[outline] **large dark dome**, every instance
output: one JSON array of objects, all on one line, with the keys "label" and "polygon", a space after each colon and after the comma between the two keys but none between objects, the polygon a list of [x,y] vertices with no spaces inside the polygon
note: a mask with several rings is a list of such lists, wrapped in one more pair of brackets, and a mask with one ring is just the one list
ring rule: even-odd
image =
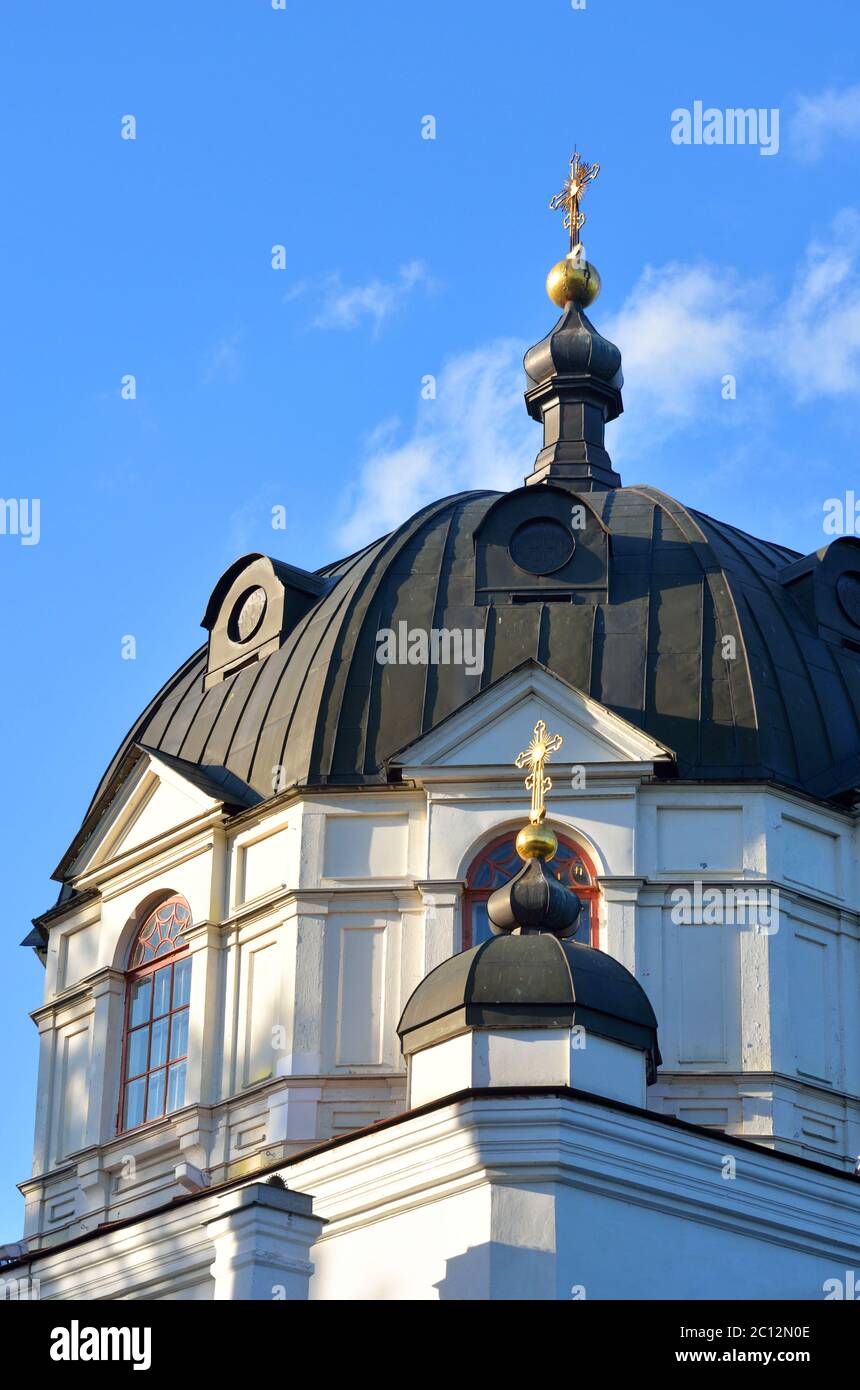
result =
[{"label": "large dark dome", "polygon": [[[283,785],[352,784],[387,780],[386,761],[493,682],[531,658],[673,749],[680,777],[703,779],[769,779],[825,797],[846,793],[860,778],[860,625],[854,641],[825,623],[817,596],[818,571],[826,571],[822,603],[844,575],[860,572],[860,544],[844,539],[805,561],[786,548],[759,540],[686,508],[649,486],[582,493],[607,548],[580,585],[562,572],[535,579],[516,570],[502,542],[537,514],[570,515],[571,491],[555,483],[521,488],[510,494],[469,491],[427,506],[387,537],[320,573],[331,581],[272,654],[205,691],[206,648],[199,649],[167,683],[136,722],[101,784],[102,789],[132,743],[144,744],[206,768],[228,770],[264,797],[272,796],[272,768],[283,764]],[[486,628],[485,667],[479,679],[460,666],[384,666],[376,662],[376,633],[403,621],[411,628]],[[735,652],[727,654],[723,638],[735,639]]]},{"label": "large dark dome", "polygon": [[[669,770],[688,780],[771,780],[822,798],[853,799],[860,771],[860,540],[845,537],[806,558],[691,510],[650,486],[622,487],[604,444],[604,426],[622,412],[620,354],[571,303],[548,335],[526,354],[526,406],[543,427],[543,444],[525,486],[509,493],[467,492],[428,505],[385,538],[313,575],[259,554],[238,560],[216,584],[204,621],[211,637],[161,690],[133,727],[102,780],[76,843],[86,837],[109,785],[141,744],[183,760],[186,772],[232,788],[238,802],[273,796],[273,770],[278,769],[277,788],[385,783],[397,753],[523,662],[536,662],[653,736],[675,754]],[[484,663],[479,677],[462,664],[379,664],[378,633],[403,630],[450,629],[485,633]]]}]

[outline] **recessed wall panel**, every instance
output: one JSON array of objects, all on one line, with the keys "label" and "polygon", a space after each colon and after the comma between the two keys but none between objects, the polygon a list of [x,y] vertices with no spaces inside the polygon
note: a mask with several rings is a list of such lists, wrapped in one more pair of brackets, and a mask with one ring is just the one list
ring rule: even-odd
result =
[{"label": "recessed wall panel", "polygon": [[380,878],[403,877],[407,873],[408,816],[404,814],[387,816],[327,816],[326,821],[324,859],[324,876],[330,878]]},{"label": "recessed wall panel", "polygon": [[346,926],[341,929],[340,945],[336,1063],[342,1066],[378,1065],[383,1059],[383,1033],[385,970],[385,928],[380,926]]},{"label": "recessed wall panel", "polygon": [[273,1074],[275,1055],[273,1032],[275,1025],[285,1021],[278,1017],[281,991],[280,961],[277,943],[271,942],[245,949],[247,964],[246,1025],[244,1084],[249,1085],[265,1080]]},{"label": "recessed wall panel", "polygon": [[742,812],[739,808],[685,808],[657,807],[658,867],[660,871],[693,873],[706,870],[727,871],[740,871],[743,865]]}]

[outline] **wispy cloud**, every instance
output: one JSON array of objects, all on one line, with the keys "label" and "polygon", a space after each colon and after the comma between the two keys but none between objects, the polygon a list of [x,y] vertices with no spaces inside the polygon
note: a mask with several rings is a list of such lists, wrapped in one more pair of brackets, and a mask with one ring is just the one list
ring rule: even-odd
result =
[{"label": "wispy cloud", "polygon": [[620,458],[634,450],[646,437],[652,443],[698,419],[708,398],[718,405],[723,374],[736,373],[746,356],[752,317],[744,302],[749,293],[736,272],[708,265],[671,264],[660,268],[647,267],[618,313],[601,324],[601,330],[622,349],[624,380],[625,415],[613,438],[613,452]]},{"label": "wispy cloud", "polygon": [[204,383],[209,384],[218,379],[237,380],[241,372],[240,342],[242,336],[240,331],[231,336],[223,338],[214,348],[203,368],[201,376]]},{"label": "wispy cloud", "polygon": [[272,553],[280,533],[272,531],[273,508],[283,501],[284,487],[271,482],[265,483],[228,514],[224,530],[223,553],[231,558],[258,549],[266,553]]},{"label": "wispy cloud", "polygon": [[797,270],[793,287],[772,334],[773,360],[789,381],[797,398],[804,401],[820,395],[843,396],[860,391],[860,214],[847,208],[834,217],[827,240],[814,240]]},{"label": "wispy cloud", "polygon": [[772,391],[787,388],[793,401],[842,397],[860,390],[860,215],[845,209],[833,219],[826,236],[811,241],[798,265],[792,283],[780,297],[774,287],[743,277],[735,267],[674,264],[645,270],[618,314],[601,323],[601,329],[622,349],[625,380],[625,414],[613,436],[613,453],[618,460],[687,426],[700,425],[715,412],[728,424],[731,417],[721,407],[721,385],[725,374],[737,377],[739,407],[732,412],[736,424],[743,411]]},{"label": "wispy cloud", "polygon": [[819,159],[829,144],[836,139],[860,139],[860,84],[840,89],[831,88],[813,96],[805,95],[800,98],[792,119],[790,129],[792,148],[797,157],[809,161]]},{"label": "wispy cloud", "polygon": [[521,482],[540,446],[540,429],[527,417],[523,403],[524,378],[521,359],[527,344],[503,340],[450,358],[438,376],[435,399],[420,402],[414,424],[405,432],[398,420],[386,420],[372,434],[356,488],[346,504],[349,517],[338,529],[338,542],[351,549],[392,529],[427,502],[464,488],[511,488]]},{"label": "wispy cloud", "polygon": [[[654,448],[683,431],[720,432],[720,449],[708,450],[709,471],[749,468],[754,435],[737,431],[741,423],[759,425],[775,399],[782,398],[788,406],[815,398],[845,399],[860,393],[860,214],[846,209],[834,219],[826,235],[809,245],[784,293],[729,266],[676,264],[647,268],[615,316],[595,316],[601,331],[619,345],[623,355],[625,413],[606,435],[613,460],[653,478]],[[338,544],[351,549],[395,527],[425,503],[460,489],[515,487],[530,470],[541,443],[541,429],[525,414],[522,356],[528,344],[505,339],[451,358],[438,377],[436,400],[420,402],[412,425],[390,417],[380,422],[366,442],[359,480],[345,507],[348,516],[338,529]],[[738,399],[728,408],[721,397],[724,376],[737,378]]]},{"label": "wispy cloud", "polygon": [[402,309],[417,289],[432,290],[435,284],[422,261],[412,261],[400,267],[392,280],[375,278],[363,284],[345,286],[340,272],[328,275],[317,282],[301,281],[292,286],[284,296],[285,303],[310,295],[318,299],[318,307],[312,321],[313,327],[320,329],[351,330],[369,321],[375,334],[379,331],[384,321]]}]

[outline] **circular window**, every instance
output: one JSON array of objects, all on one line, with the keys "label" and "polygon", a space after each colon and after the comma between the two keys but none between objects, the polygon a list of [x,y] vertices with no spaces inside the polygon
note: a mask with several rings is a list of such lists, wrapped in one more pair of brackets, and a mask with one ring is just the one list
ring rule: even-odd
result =
[{"label": "circular window", "polygon": [[852,624],[860,626],[860,572],[854,571],[848,571],[841,574],[836,583],[836,593],[841,608]]},{"label": "circular window", "polygon": [[575,539],[569,530],[561,522],[548,518],[535,518],[527,521],[520,525],[514,533],[509,546],[510,555],[519,567],[533,575],[546,575],[558,570],[570,560],[575,548]]},{"label": "circular window", "polygon": [[241,595],[234,606],[229,623],[229,637],[235,642],[243,643],[248,641],[258,630],[263,620],[267,605],[266,590],[258,586]]}]

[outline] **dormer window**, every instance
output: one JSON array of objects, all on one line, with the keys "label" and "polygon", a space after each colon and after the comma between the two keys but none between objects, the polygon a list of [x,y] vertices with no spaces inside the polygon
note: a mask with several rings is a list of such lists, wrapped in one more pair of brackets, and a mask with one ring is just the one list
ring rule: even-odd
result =
[{"label": "dormer window", "polygon": [[504,495],[490,507],[475,532],[475,604],[489,606],[562,601],[594,604],[605,601],[608,593],[609,540],[606,526],[588,498],[558,486],[546,484],[519,489]]},{"label": "dormer window", "polygon": [[836,539],[818,551],[790,563],[779,572],[779,580],[795,600],[809,622],[824,641],[854,651],[860,650],[860,539],[851,535]]},{"label": "dormer window", "polygon": [[186,936],[192,917],[186,900],[176,894],[159,905],[145,920],[131,948],[127,980],[125,1026],[122,1057],[122,1087],[119,1130],[123,1132],[160,1119],[184,1105],[188,1048],[191,963]]},{"label": "dormer window", "polygon": [[268,601],[265,589],[259,585],[246,591],[237,601],[229,621],[228,628],[232,641],[243,643],[251,639],[257,632],[264,618]]},{"label": "dormer window", "polygon": [[326,591],[329,581],[319,576],[260,554],[250,554],[236,561],[217,582],[201,624],[209,633],[209,646],[204,688],[208,689],[276,651],[286,636]]}]

